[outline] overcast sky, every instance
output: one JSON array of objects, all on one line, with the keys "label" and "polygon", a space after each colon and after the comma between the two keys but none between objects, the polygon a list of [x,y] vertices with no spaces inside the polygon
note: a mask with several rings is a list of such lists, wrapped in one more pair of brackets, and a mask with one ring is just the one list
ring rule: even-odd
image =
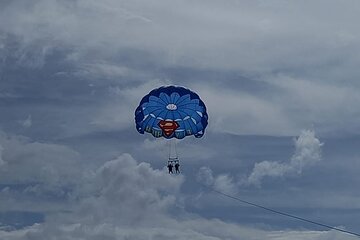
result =
[{"label": "overcast sky", "polygon": [[[338,1],[332,0],[298,1],[226,0],[120,0],[1,0],[0,5],[0,238],[8,240],[41,239],[245,239],[295,240],[300,239],[357,239],[348,235],[279,216],[225,198],[206,189],[203,185],[261,205],[350,231],[359,231],[360,219],[360,107],[360,29],[360,2],[355,0]],[[141,135],[135,130],[134,111],[142,97],[154,88],[173,84],[187,87],[198,93],[207,106],[210,121],[203,138],[188,137],[178,142],[182,174],[174,176],[166,173],[167,142],[163,139],[155,139],[149,134]]]}]

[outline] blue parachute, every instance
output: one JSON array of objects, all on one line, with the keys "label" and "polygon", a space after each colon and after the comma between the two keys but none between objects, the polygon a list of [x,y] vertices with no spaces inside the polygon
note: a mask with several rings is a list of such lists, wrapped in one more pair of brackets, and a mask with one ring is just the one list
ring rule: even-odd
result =
[{"label": "blue parachute", "polygon": [[135,112],[135,119],[137,131],[142,134],[145,132],[151,133],[155,137],[175,138],[180,139],[184,138],[186,136],[193,135],[198,138],[203,137],[208,121],[208,117],[205,104],[196,93],[186,88],[178,86],[164,86],[153,90],[142,99]]}]

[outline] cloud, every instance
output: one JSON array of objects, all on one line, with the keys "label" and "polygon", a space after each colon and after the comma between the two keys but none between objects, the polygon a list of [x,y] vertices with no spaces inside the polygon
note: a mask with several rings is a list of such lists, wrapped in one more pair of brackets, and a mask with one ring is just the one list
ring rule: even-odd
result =
[{"label": "cloud", "polygon": [[4,161],[2,156],[4,148],[3,148],[1,144],[0,145],[0,167],[5,164],[5,161]]},{"label": "cloud", "polygon": [[69,239],[73,240],[81,238],[92,240],[101,239],[136,239],[140,240],[149,239],[157,239],[162,240],[171,238],[177,240],[186,239],[203,240],[207,239],[214,240],[226,239],[233,240],[238,239],[241,235],[241,239],[248,240],[268,239],[271,240],[304,240],[308,239],[315,240],[323,240],[327,239],[340,240],[349,240],[354,239],[354,237],[331,231],[327,232],[313,231],[299,231],[267,232],[259,230],[246,228],[239,226],[235,224],[227,223],[217,220],[197,220],[177,221],[170,221],[166,227],[151,227],[147,228],[141,227],[117,226],[113,224],[109,223],[93,226],[78,224],[66,225],[58,227],[58,229],[51,229],[47,228],[43,225],[35,225],[26,229],[8,232],[4,231],[0,231],[0,237],[9,240],[24,240],[36,238],[40,240],[49,238],[58,239]]},{"label": "cloud", "polygon": [[222,239],[226,237],[230,239],[236,239],[240,233],[244,236],[263,235],[262,230],[250,229],[216,220],[209,220],[196,217],[177,219],[176,215],[181,215],[182,211],[176,207],[177,198],[180,187],[184,180],[183,177],[170,175],[163,171],[152,169],[148,163],[138,163],[128,154],[123,154],[117,158],[106,162],[96,170],[86,179],[81,184],[75,194],[76,203],[69,214],[58,214],[49,216],[45,223],[34,225],[25,229],[10,231],[0,231],[0,237],[8,239],[25,239],[30,238],[47,239],[51,236],[57,239],[75,239],[79,238],[94,239],[104,238],[113,239],[147,239],[151,238],[162,239],[172,238],[177,239]]},{"label": "cloud", "polygon": [[311,130],[303,130],[299,136],[294,139],[295,151],[289,162],[264,161],[256,163],[251,173],[245,179],[240,177],[238,181],[234,181],[234,177],[229,174],[222,174],[214,176],[212,169],[208,167],[201,167],[197,174],[197,181],[205,185],[213,188],[219,191],[227,193],[236,193],[239,191],[239,187],[246,185],[251,185],[260,186],[264,177],[283,177],[291,175],[300,175],[304,169],[314,165],[321,160],[321,152],[323,144],[315,135],[315,132]]},{"label": "cloud", "polygon": [[[319,130],[330,131],[335,130],[353,132],[359,130],[358,122],[360,115],[356,106],[359,101],[357,94],[359,86],[353,79],[357,79],[359,60],[356,54],[360,35],[356,25],[350,18],[341,18],[342,14],[336,14],[339,8],[355,19],[358,15],[352,11],[353,5],[324,1],[310,4],[301,2],[295,4],[279,3],[266,4],[261,1],[232,1],[225,4],[213,0],[205,2],[177,1],[171,4],[163,0],[151,5],[146,1],[121,1],[109,0],[99,3],[95,1],[74,1],[36,0],[31,2],[19,1],[2,2],[0,20],[0,54],[11,60],[0,63],[7,69],[15,67],[21,68],[50,69],[54,55],[59,56],[54,65],[64,64],[58,71],[71,78],[68,84],[80,80],[92,82],[94,86],[90,92],[102,92],[100,86],[114,90],[120,87],[122,95],[131,84],[138,85],[154,79],[161,79],[156,87],[166,82],[210,87],[201,90],[211,114],[210,123],[214,130],[238,134],[293,135],[312,124],[319,124]],[[95,109],[93,123],[100,127],[126,126],[128,108],[115,99],[108,99],[108,101]],[[222,85],[209,83],[207,75],[200,74],[194,79],[189,80],[191,72],[212,70],[218,81],[225,82],[230,78],[229,84]],[[329,12],[333,12],[336,17],[322,13],[323,5],[327,6]],[[18,93],[4,91],[1,95],[5,96]],[[105,96],[96,95],[99,103]],[[247,85],[256,87],[242,91]],[[340,128],[338,122],[347,122]],[[246,76],[246,81],[241,80],[241,76]],[[294,5],[299,11],[294,13]],[[178,74],[170,74],[175,69]]]},{"label": "cloud", "polygon": [[238,187],[231,176],[227,174],[222,174],[215,176],[213,176],[213,174],[212,170],[208,167],[201,167],[198,172],[196,178],[198,182],[207,186],[213,188],[218,191],[220,191],[229,194],[234,194],[238,192]]},{"label": "cloud", "polygon": [[115,129],[119,130],[129,128],[134,125],[134,112],[136,108],[140,102],[142,97],[149,93],[152,89],[169,83],[169,81],[156,79],[152,79],[140,84],[141,85],[130,87],[123,87],[116,85],[108,87],[107,97],[111,99],[96,111],[98,112],[94,116],[91,124],[96,126],[100,129],[104,129],[111,130]]},{"label": "cloud", "polygon": [[[140,159],[156,159],[162,147],[150,141],[135,145],[134,111],[141,98],[152,89],[164,84],[186,85],[200,93],[209,110],[209,133],[199,145],[192,144],[192,139],[184,139],[183,157],[191,160],[186,163],[188,171],[210,163],[212,169],[204,170],[204,181],[221,191],[236,192],[241,185],[218,159],[225,159],[242,171],[254,171],[253,181],[261,183],[266,177],[285,177],[298,174],[317,161],[313,150],[299,151],[287,162],[273,161],[284,155],[282,141],[270,143],[262,137],[250,139],[246,134],[291,136],[314,124],[321,134],[346,131],[352,134],[359,132],[358,90],[359,64],[359,29],[354,19],[359,18],[355,2],[338,4],[334,1],[301,2],[229,1],[155,1],[78,0],[74,1],[38,0],[31,1],[15,0],[0,2],[0,63],[1,83],[0,98],[5,100],[0,105],[1,119],[0,128],[9,130],[9,136],[0,136],[0,182],[7,185],[0,194],[3,209],[43,211],[47,222],[32,227],[3,234],[1,238],[48,238],[52,237],[98,239],[137,238],[236,239],[240,236],[251,239],[269,239],[264,231],[196,216],[189,217],[181,205],[184,195],[178,193],[178,188],[196,191],[190,180],[182,186],[184,179],[166,178],[144,163],[139,163],[126,154],[113,159],[118,153],[129,152]],[[351,144],[352,163],[329,165],[325,175],[313,176],[307,180],[319,180],[319,185],[340,169],[343,174],[332,184],[337,190],[342,183],[357,179],[349,171],[357,172],[353,167],[358,155]],[[332,190],[333,198],[326,198],[329,204],[316,203],[320,206],[331,206],[330,215],[341,205],[351,208],[348,202],[358,203],[358,192],[350,190],[344,194]],[[27,110],[32,108],[32,117],[36,116],[36,124],[24,123],[25,130],[15,119],[22,119]],[[309,188],[313,196],[308,202],[321,196],[331,196],[317,190],[318,185]],[[308,234],[286,232],[270,238],[289,238]],[[174,181],[172,188],[165,182],[166,190],[153,180]],[[269,154],[265,161],[253,167],[249,162],[262,160],[265,154]],[[253,153],[253,149],[265,145],[269,148],[265,151]],[[289,202],[302,207],[307,204],[299,200]],[[25,134],[31,138],[12,136],[12,132]],[[133,227],[138,218],[144,219],[141,226]],[[279,185],[270,189],[279,197]],[[274,196],[268,203],[281,205]],[[273,144],[282,149],[274,155]],[[298,149],[308,149],[302,142]],[[160,212],[155,218],[152,208]],[[150,181],[148,188],[141,186]],[[150,151],[138,151],[143,147]],[[282,227],[290,228],[286,222]],[[220,217],[228,218],[223,212]],[[254,194],[249,187],[249,195]],[[316,239],[316,234],[308,233]],[[132,197],[127,199],[125,193]]]},{"label": "cloud", "polygon": [[[172,177],[164,171],[152,169],[148,163],[142,163],[138,164],[129,154],[124,154],[115,159],[107,162],[102,166],[96,170],[94,177],[88,184],[90,192],[80,193],[85,195],[81,204],[80,215],[86,217],[92,218],[96,221],[102,221],[105,219],[112,222],[121,222],[135,224],[139,224],[143,221],[150,221],[151,218],[163,213],[174,204],[176,194],[183,180],[182,176]],[[92,209],[99,209],[94,216]],[[85,196],[89,193],[90,197]]]},{"label": "cloud", "polygon": [[213,185],[215,180],[214,179],[212,171],[209,167],[201,167],[198,172],[197,177],[197,181],[208,186],[209,186]]},{"label": "cloud", "polygon": [[282,177],[286,175],[293,174],[301,174],[304,168],[311,166],[321,160],[321,148],[323,145],[318,138],[316,138],[314,131],[310,130],[303,130],[299,136],[299,137],[294,140],[295,146],[295,152],[291,159],[288,163],[284,163],[265,161],[258,163],[256,163],[252,172],[248,178],[248,183],[255,185],[261,185],[262,178],[269,177]]},{"label": "cloud", "polygon": [[260,186],[262,181],[266,177],[283,177],[289,175],[300,175],[304,169],[315,164],[321,160],[321,148],[324,144],[315,136],[315,132],[311,130],[303,130],[299,136],[294,139],[295,151],[289,162],[264,161],[256,163],[252,171],[246,180],[234,181],[232,176],[228,174],[221,174],[217,176],[213,176],[213,171],[208,167],[201,167],[197,174],[197,180],[201,183],[214,188],[219,191],[230,193],[235,193],[238,191],[238,187],[245,184]]},{"label": "cloud", "polygon": [[[63,145],[37,142],[23,136],[10,134],[0,133],[0,180],[1,184],[0,189],[0,200],[2,203],[0,206],[0,213],[5,216],[11,212],[28,213],[29,217],[22,217],[19,221],[24,223],[31,222],[32,213],[43,215],[46,211],[53,212],[72,209],[69,203],[74,188],[79,182],[86,170],[86,162],[82,163],[79,153],[70,148]],[[84,173],[78,171],[84,168]],[[7,220],[3,224],[7,224]]]},{"label": "cloud", "polygon": [[331,230],[332,231],[275,231],[267,235],[268,239],[281,240],[315,240],[344,239],[354,239],[354,236],[349,235],[345,234],[335,231]]},{"label": "cloud", "polygon": [[25,128],[28,128],[32,126],[32,118],[30,114],[25,120],[21,121],[18,122]]},{"label": "cloud", "polygon": [[210,120],[211,128],[212,131],[229,133],[234,134],[253,134],[276,135],[285,135],[293,132],[296,127],[289,120],[286,114],[282,109],[280,105],[275,104],[259,96],[255,96],[239,90],[229,90],[228,87],[222,87],[219,89],[196,84],[194,84],[201,97],[207,106]]},{"label": "cloud", "polygon": [[[158,56],[158,61],[173,65],[181,65],[230,69],[239,69],[249,72],[269,72],[273,70],[321,67],[339,59],[358,61],[350,49],[358,49],[357,42],[359,31],[351,19],[356,19],[357,15],[353,10],[353,5],[346,4],[340,5],[334,2],[320,1],[316,4],[300,3],[293,4],[283,3],[264,4],[263,2],[243,1],[234,1],[224,4],[217,1],[198,2],[186,1],[176,1],[171,4],[163,0],[151,5],[145,1],[136,2],[107,0],[100,3],[96,1],[87,1],[65,2],[37,0],[30,3],[22,1],[3,2],[0,28],[3,32],[21,36],[27,44],[44,38],[47,42],[58,42],[71,46],[76,46],[77,51],[100,49],[101,54],[111,56],[122,48],[144,50]],[[330,12],[337,13],[338,9],[348,13],[349,18],[343,18],[337,14],[335,18],[323,13],[322,7],[326,3]],[[172,8],[171,12],[163,11]],[[59,29],[68,29],[60,32]],[[344,60],[344,65],[349,62]],[[114,21],[118,27],[114,27]]]},{"label": "cloud", "polygon": [[55,144],[43,143],[32,141],[28,138],[22,136],[10,135],[0,132],[0,145],[2,146],[1,157],[3,164],[0,168],[0,179],[3,184],[23,184],[40,183],[54,186],[65,185],[70,183],[74,183],[77,175],[75,167],[80,166],[80,158],[77,152],[65,146]]},{"label": "cloud", "polygon": [[[196,64],[202,66],[209,66],[258,70],[269,70],[269,68],[293,68],[299,65],[312,66],[322,64],[327,59],[334,59],[343,52],[347,52],[349,46],[357,47],[356,42],[359,32],[351,18],[347,19],[331,18],[321,11],[321,6],[326,3],[330,12],[335,12],[339,8],[356,18],[357,14],[350,10],[354,6],[346,4],[340,5],[320,0],[318,4],[296,3],[299,14],[294,14],[294,5],[283,3],[265,4],[261,2],[235,1],[224,4],[216,1],[201,2],[177,1],[171,4],[163,0],[151,5],[145,1],[134,2],[130,1],[119,1],[108,0],[103,2],[91,1],[63,2],[38,0],[30,3],[22,1],[10,2],[3,4],[3,8],[1,30],[22,36],[27,41],[45,38],[54,41],[58,41],[82,48],[103,48],[103,53],[112,54],[122,47],[142,49],[159,53],[163,52],[167,60],[182,64]],[[273,46],[275,42],[281,43],[278,48]],[[171,13],[163,11],[172,7]],[[115,21],[118,27],[112,27]],[[67,29],[67,31],[57,31],[60,29]],[[334,26],[339,30],[334,32]],[[302,42],[301,48],[297,45]],[[166,39],[162,36],[166,33]],[[310,54],[314,51],[318,54]]]},{"label": "cloud", "polygon": [[[197,240],[212,239],[216,240],[223,239],[238,239],[240,235],[245,240],[264,239],[272,239],[276,240],[295,239],[300,236],[316,239],[323,239],[327,235],[337,239],[344,239],[342,235],[337,235],[330,232],[305,231],[277,231],[265,230],[223,221],[216,219],[207,219],[193,214],[189,215],[179,204],[182,200],[180,190],[186,177],[179,175],[169,175],[165,171],[153,169],[150,164],[143,162],[139,163],[130,155],[125,153],[114,159],[107,161],[92,171],[86,171],[86,174],[81,174],[77,184],[71,194],[71,201],[67,201],[62,210],[48,213],[43,223],[37,223],[31,226],[19,229],[4,228],[0,229],[0,238],[9,240],[44,239],[125,239],[192,239]],[[198,177],[213,185],[215,189],[225,191],[233,189],[234,183],[230,177],[223,174],[214,177],[210,169],[203,166],[200,170]],[[10,189],[2,190],[1,194],[6,194]]]},{"label": "cloud", "polygon": [[[318,131],[327,132],[331,129],[336,129],[341,117],[343,127],[352,132],[356,129],[354,122],[360,118],[360,111],[352,105],[360,102],[360,98],[357,92],[357,87],[353,86],[339,84],[337,81],[325,82],[318,78],[308,78],[304,76],[298,77],[290,76],[282,74],[278,74],[271,77],[267,77],[264,81],[269,84],[278,89],[282,94],[274,96],[272,103],[280,106],[289,121],[293,122],[297,125],[307,126],[316,125]],[[286,100],[287,104],[281,104]]]}]

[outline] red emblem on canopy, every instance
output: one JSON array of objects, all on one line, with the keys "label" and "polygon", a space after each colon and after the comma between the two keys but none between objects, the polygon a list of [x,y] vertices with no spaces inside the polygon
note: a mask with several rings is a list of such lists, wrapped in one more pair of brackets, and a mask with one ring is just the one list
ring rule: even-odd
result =
[{"label": "red emblem on canopy", "polygon": [[159,127],[163,130],[164,134],[168,137],[170,137],[173,133],[179,126],[179,124],[175,121],[173,121],[161,120],[158,124]]}]

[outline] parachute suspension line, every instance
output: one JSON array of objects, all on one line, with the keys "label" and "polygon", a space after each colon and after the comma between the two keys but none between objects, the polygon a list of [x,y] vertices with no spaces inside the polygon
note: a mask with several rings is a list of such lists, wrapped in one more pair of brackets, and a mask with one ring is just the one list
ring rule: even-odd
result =
[{"label": "parachute suspension line", "polygon": [[175,172],[176,174],[180,173],[179,167],[180,167],[179,159],[177,149],[177,143],[176,139],[170,139],[172,140],[168,141],[169,147],[169,153],[167,166],[169,171],[169,173],[174,173],[172,169],[175,168]]},{"label": "parachute suspension line", "polygon": [[167,141],[168,149],[168,161],[170,161],[171,153],[171,141]]},{"label": "parachute suspension line", "polygon": [[277,214],[287,217],[291,218],[305,222],[315,225],[316,225],[332,230],[352,235],[358,237],[360,237],[360,233],[357,233],[350,231],[345,230],[328,225],[307,219],[283,212],[272,209],[264,206],[247,201],[231,195],[225,193],[217,190],[209,186],[203,184],[199,184],[206,188],[218,194],[245,204],[249,205]]},{"label": "parachute suspension line", "polygon": [[169,142],[169,153],[168,160],[170,161],[174,161],[174,162],[179,160],[178,157],[177,148],[177,144],[176,139],[170,139]]},{"label": "parachute suspension line", "polygon": [[178,162],[179,160],[177,149],[177,141],[178,140],[174,139],[174,151],[175,149],[174,153],[175,151],[175,156]]}]

